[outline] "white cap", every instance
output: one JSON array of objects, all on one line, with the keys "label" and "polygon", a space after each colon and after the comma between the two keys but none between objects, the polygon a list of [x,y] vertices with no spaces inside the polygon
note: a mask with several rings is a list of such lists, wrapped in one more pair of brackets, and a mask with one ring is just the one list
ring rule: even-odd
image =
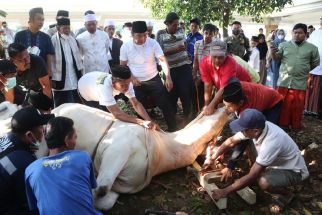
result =
[{"label": "white cap", "polygon": [[88,14],[84,16],[84,21],[87,22],[92,21],[96,21],[97,19],[96,20],[96,15],[94,14]]},{"label": "white cap", "polygon": [[151,21],[146,21],[147,28],[148,27],[153,27],[154,25],[155,24]]},{"label": "white cap", "polygon": [[112,20],[105,20],[104,23],[104,28],[110,26],[114,26],[115,28],[115,22]]}]

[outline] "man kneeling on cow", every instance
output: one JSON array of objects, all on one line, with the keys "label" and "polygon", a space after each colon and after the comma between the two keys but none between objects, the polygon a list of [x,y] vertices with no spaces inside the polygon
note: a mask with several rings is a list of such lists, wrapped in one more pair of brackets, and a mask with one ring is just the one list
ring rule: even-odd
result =
[{"label": "man kneeling on cow", "polygon": [[[159,130],[160,126],[153,122],[149,116],[141,103],[136,99],[132,83],[131,82],[131,73],[130,69],[126,66],[115,66],[112,70],[112,75],[106,73],[100,72],[91,72],[86,74],[79,80],[78,85],[78,89],[80,94],[82,98],[86,100],[86,104],[93,107],[106,106],[107,110],[112,113],[115,118],[123,121],[138,124],[147,128]],[[115,100],[114,96],[120,93],[124,93],[126,97],[128,97],[134,109],[142,119],[134,116],[131,116],[121,110],[118,106]]]},{"label": "man kneeling on cow", "polygon": [[[292,139],[286,132],[276,125],[266,120],[264,115],[256,109],[247,109],[241,113],[239,118],[230,123],[230,127],[236,134],[226,140],[218,149],[213,151],[211,157],[213,161],[217,160],[220,156],[230,149],[236,146],[246,139],[250,140],[252,145],[254,144],[257,149],[253,151],[258,154],[256,160],[252,166],[249,173],[243,177],[237,180],[229,186],[223,189],[214,190],[213,194],[213,198],[216,199],[224,198],[229,194],[250,185],[253,181],[258,180],[259,185],[262,190],[265,190],[275,195],[281,204],[289,204],[295,195],[286,189],[286,187],[291,185],[298,184],[309,176],[308,170],[304,160],[298,147]],[[226,179],[232,174],[229,171],[229,175],[225,174],[224,178]]]}]

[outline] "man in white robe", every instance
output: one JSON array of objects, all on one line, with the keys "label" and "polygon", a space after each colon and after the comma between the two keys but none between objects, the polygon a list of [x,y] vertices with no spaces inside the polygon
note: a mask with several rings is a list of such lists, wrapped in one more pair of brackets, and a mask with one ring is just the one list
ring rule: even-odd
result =
[{"label": "man in white robe", "polygon": [[[317,116],[320,118],[322,117],[322,95],[321,91],[322,89],[322,60],[320,61],[320,65],[314,68],[310,73],[309,83],[308,88],[306,92],[305,111],[306,114]],[[320,20],[320,28],[314,31],[310,34],[310,36],[307,41],[313,44],[318,47],[320,58],[322,59],[322,18]]]},{"label": "man in white robe", "polygon": [[109,50],[109,39],[107,33],[98,29],[97,26],[97,22],[96,15],[91,10],[91,13],[87,13],[84,18],[86,31],[82,33],[76,37],[83,60],[85,70],[85,74],[86,73],[94,71],[109,72],[110,68],[108,61],[110,57],[108,56]]}]

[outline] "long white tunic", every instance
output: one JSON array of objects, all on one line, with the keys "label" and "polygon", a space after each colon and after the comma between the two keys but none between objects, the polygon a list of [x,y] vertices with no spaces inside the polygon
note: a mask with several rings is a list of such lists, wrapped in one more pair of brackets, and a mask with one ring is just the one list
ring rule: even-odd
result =
[{"label": "long white tunic", "polygon": [[109,44],[109,38],[106,32],[99,30],[95,30],[97,31],[93,34],[92,34],[87,31],[84,32],[76,37],[76,39],[78,42],[80,51],[82,56],[85,69],[85,73],[95,71],[108,72],[110,69],[108,62]]},{"label": "long white tunic", "polygon": [[310,73],[316,75],[322,75],[322,29],[317,29],[311,34],[307,41],[313,44],[318,47],[320,58],[320,65],[313,69]]}]

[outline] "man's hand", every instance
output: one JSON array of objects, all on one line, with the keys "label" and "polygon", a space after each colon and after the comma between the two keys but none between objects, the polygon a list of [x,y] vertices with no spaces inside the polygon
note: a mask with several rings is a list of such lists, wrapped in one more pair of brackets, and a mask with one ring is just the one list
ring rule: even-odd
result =
[{"label": "man's hand", "polygon": [[213,191],[212,198],[215,200],[219,200],[219,199],[227,197],[228,194],[225,189],[216,189],[214,190]]},{"label": "man's hand", "polygon": [[0,91],[2,91],[5,87],[6,82],[7,84],[7,80],[4,76],[0,75]]},{"label": "man's hand", "polygon": [[178,47],[177,45],[177,50],[178,52],[182,51],[186,51],[186,49],[185,45],[179,45]]},{"label": "man's hand", "polygon": [[232,177],[232,175],[233,171],[227,167],[221,170],[222,177],[221,178],[221,182],[227,182],[228,179]]},{"label": "man's hand", "polygon": [[137,86],[135,87],[140,86],[141,86],[141,82],[137,79],[133,77],[132,76],[131,81],[133,84],[133,86]]},{"label": "man's hand", "polygon": [[168,92],[170,92],[173,88],[173,84],[172,80],[170,76],[167,76],[165,82],[165,86]]},{"label": "man's hand", "polygon": [[204,106],[203,110],[203,114],[207,116],[210,115],[214,114],[215,110],[215,108],[210,104],[206,106]]},{"label": "man's hand", "polygon": [[308,78],[307,83],[309,89],[313,89],[313,77],[311,74]]},{"label": "man's hand", "polygon": [[157,124],[151,121],[143,121],[141,125],[146,128],[149,129],[160,131],[160,126]]}]

